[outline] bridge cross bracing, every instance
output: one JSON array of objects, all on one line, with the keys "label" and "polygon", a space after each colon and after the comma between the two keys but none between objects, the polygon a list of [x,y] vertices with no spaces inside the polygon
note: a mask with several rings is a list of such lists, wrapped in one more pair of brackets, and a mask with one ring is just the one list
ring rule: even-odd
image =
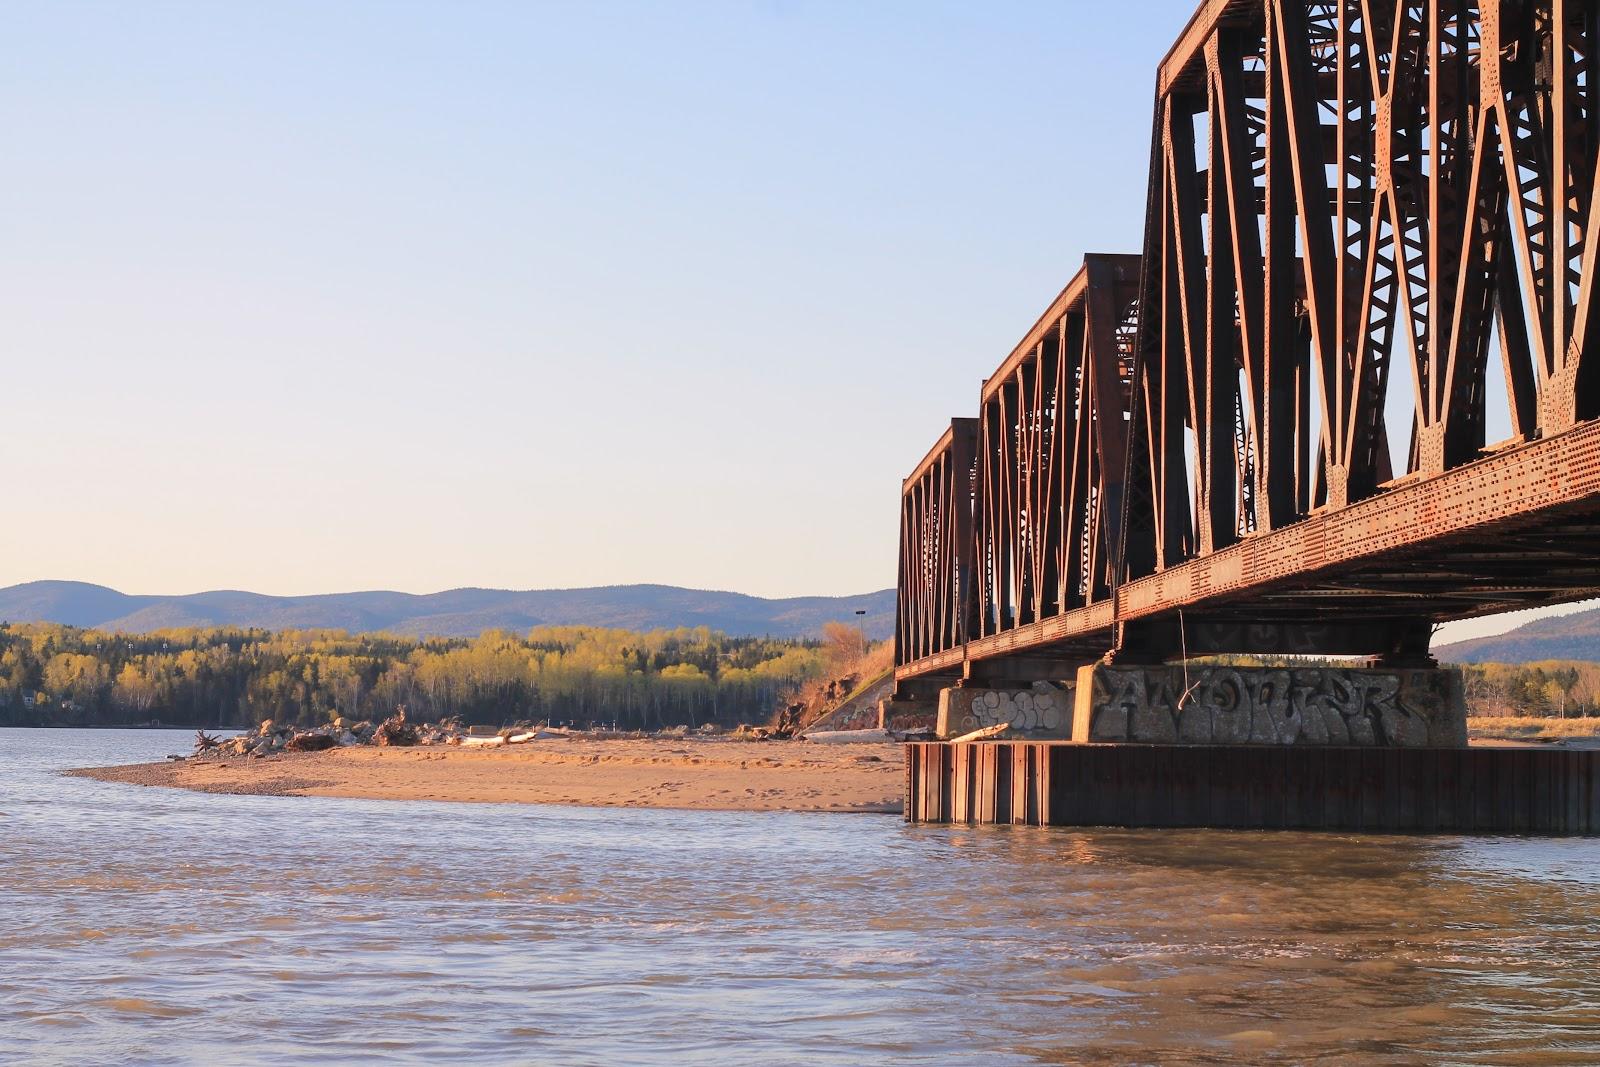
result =
[{"label": "bridge cross bracing", "polygon": [[[1158,68],[1142,256],[1092,256],[982,388],[978,418],[957,419],[903,485],[896,672],[900,687],[984,674],[1048,677],[1106,655],[1136,662],[1215,652],[1353,654],[1424,663],[1436,622],[1600,595],[1600,363],[1594,261],[1600,250],[1599,0],[1211,0],[1198,10]],[[1487,441],[1493,410],[1510,433]]]}]

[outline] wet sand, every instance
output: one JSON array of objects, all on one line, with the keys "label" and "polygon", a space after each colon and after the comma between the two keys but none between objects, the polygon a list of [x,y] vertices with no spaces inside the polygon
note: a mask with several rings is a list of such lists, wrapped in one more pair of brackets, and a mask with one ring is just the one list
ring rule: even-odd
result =
[{"label": "wet sand", "polygon": [[542,741],[496,749],[464,749],[446,746],[409,748],[348,748],[315,753],[287,753],[264,758],[197,759],[74,770],[70,774],[102,780],[218,793],[498,803],[561,803],[586,805],[758,811],[900,812],[904,770],[903,748],[896,744],[823,744],[720,740],[580,739]]}]

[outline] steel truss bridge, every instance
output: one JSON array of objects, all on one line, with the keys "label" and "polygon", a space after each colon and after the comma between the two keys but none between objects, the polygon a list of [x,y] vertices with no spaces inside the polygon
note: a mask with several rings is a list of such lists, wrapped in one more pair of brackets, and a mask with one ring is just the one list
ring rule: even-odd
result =
[{"label": "steel truss bridge", "polygon": [[[1388,663],[1425,663],[1435,622],[1600,595],[1600,346],[1595,261],[1600,254],[1600,0],[1209,0],[1190,21],[1157,71],[1143,255],[1093,255],[982,387],[978,418],[956,418],[903,484],[896,647],[896,696],[909,699],[958,679],[992,682],[1048,678],[1106,655],[1134,663],[1220,652],[1366,654]],[[1491,420],[1510,429],[1505,440],[1486,440]]]}]

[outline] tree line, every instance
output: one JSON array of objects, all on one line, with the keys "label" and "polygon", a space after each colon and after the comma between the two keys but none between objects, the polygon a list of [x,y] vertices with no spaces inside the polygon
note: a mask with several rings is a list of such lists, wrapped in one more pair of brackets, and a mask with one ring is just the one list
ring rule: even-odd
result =
[{"label": "tree line", "polygon": [[125,725],[150,723],[217,728],[244,727],[265,719],[310,726],[338,717],[378,720],[404,705],[413,719],[459,716],[468,723],[500,724],[522,720],[614,724],[625,730],[765,720],[786,697],[827,670],[829,653],[822,642],[731,636],[702,627],[647,632],[580,626],[538,627],[523,635],[491,630],[475,638],[414,638],[333,630],[185,629],[129,634],[41,623],[0,625],[0,725]]},{"label": "tree line", "polygon": [[1469,714],[1484,716],[1583,717],[1600,716],[1600,662],[1551,660],[1521,664],[1486,663],[1462,665]]}]

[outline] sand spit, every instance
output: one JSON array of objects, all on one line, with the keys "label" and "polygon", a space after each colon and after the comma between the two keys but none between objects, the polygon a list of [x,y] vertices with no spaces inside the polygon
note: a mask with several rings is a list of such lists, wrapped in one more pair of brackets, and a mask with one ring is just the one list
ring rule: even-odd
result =
[{"label": "sand spit", "polygon": [[317,752],[286,752],[261,758],[210,758],[74,770],[66,773],[101,780],[217,793],[500,803],[540,803],[753,811],[900,812],[905,768],[900,744],[824,744],[703,739],[606,739],[572,738],[499,748],[469,749],[439,746],[404,748],[340,748]]}]

